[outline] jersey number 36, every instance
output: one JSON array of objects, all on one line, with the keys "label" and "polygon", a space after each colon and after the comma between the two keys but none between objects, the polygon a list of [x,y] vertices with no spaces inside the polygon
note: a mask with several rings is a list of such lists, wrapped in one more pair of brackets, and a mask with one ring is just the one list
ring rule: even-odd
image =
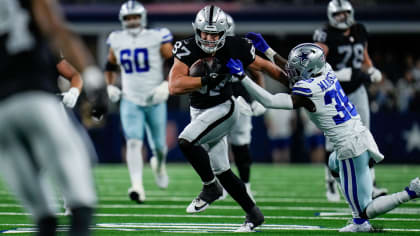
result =
[{"label": "jersey number 36", "polygon": [[347,96],[345,94],[338,80],[335,84],[336,89],[330,90],[325,94],[324,99],[325,105],[331,104],[334,100],[336,104],[335,107],[338,113],[337,115],[333,116],[333,120],[334,120],[336,125],[343,123],[348,120],[357,115],[358,114],[354,106],[349,100]]}]

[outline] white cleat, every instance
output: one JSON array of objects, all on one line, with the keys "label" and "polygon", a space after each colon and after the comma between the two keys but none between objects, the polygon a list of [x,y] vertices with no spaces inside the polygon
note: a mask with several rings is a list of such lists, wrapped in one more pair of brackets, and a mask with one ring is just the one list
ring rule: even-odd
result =
[{"label": "white cleat", "polygon": [[358,224],[352,223],[340,229],[339,232],[372,232],[373,230],[373,228],[369,222],[370,221],[365,221],[364,223],[360,224]]},{"label": "white cleat", "polygon": [[375,186],[373,186],[372,197],[372,199],[378,198],[379,197],[384,196],[388,194],[388,189],[384,188],[378,188]]},{"label": "white cleat", "polygon": [[254,203],[256,202],[253,196],[253,194],[251,190],[251,183],[247,182],[249,183],[245,183],[246,190],[251,199]]},{"label": "white cleat", "polygon": [[137,189],[131,188],[128,190],[128,194],[131,200],[136,202],[140,204],[143,203],[146,199],[146,197],[143,186],[140,186],[140,188],[135,188]]},{"label": "white cleat", "polygon": [[251,222],[246,222],[233,232],[243,233],[246,232],[257,232],[253,229],[255,228],[253,223]]},{"label": "white cleat", "polygon": [[334,180],[330,181],[327,181],[327,187],[326,196],[328,201],[331,202],[339,202],[340,200],[340,194],[337,185],[339,184]]},{"label": "white cleat", "polygon": [[406,188],[406,190],[409,194],[411,198],[411,199],[418,198],[420,197],[420,180],[418,176],[417,178],[413,179],[410,183],[409,187]]},{"label": "white cleat", "polygon": [[223,192],[223,188],[219,183],[218,181],[208,185],[203,185],[202,191],[200,193],[189,205],[186,209],[187,214],[188,213],[196,213],[204,211],[209,205],[218,199],[219,199]]},{"label": "white cleat", "polygon": [[166,171],[166,167],[164,163],[163,162],[160,168],[159,167],[158,160],[154,155],[150,160],[150,165],[153,171],[154,177],[155,177],[155,181],[159,188],[165,189],[167,188],[169,183],[169,179]]}]

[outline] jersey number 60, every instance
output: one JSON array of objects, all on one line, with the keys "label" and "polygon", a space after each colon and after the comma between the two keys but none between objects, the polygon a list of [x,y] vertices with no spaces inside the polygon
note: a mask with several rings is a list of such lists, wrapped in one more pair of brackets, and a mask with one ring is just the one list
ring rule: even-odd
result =
[{"label": "jersey number 60", "polygon": [[121,64],[124,69],[125,73],[130,74],[134,72],[133,67],[137,73],[145,72],[149,71],[150,68],[148,58],[148,52],[147,48],[137,48],[133,50],[131,49],[125,49],[120,51],[120,58]]}]

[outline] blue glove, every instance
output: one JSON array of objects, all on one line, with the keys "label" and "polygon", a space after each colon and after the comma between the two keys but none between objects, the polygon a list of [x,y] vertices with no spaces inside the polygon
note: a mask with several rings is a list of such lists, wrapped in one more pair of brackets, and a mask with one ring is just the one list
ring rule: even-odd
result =
[{"label": "blue glove", "polygon": [[240,60],[238,59],[233,59],[231,58],[226,65],[229,69],[231,75],[238,77],[239,79],[243,79],[245,76],[244,69],[242,64]]},{"label": "blue glove", "polygon": [[262,36],[261,34],[252,32],[250,32],[246,34],[246,38],[250,39],[257,50],[258,50],[263,53],[265,53],[269,47],[269,46]]}]

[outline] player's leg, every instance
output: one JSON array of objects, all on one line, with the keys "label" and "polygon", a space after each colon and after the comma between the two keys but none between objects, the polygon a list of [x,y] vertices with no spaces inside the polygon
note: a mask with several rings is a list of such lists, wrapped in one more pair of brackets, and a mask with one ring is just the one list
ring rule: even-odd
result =
[{"label": "player's leg", "polygon": [[228,151],[227,138],[225,137],[216,143],[211,145],[209,153],[212,166],[214,172],[222,185],[227,191],[230,195],[242,208],[247,214],[244,228],[240,230],[251,230],[256,227],[262,224],[264,220],[264,216],[255,204],[255,203],[247,191],[245,184],[231,171],[228,158]]},{"label": "player's leg", "polygon": [[240,178],[244,183],[246,187],[248,193],[252,198],[250,178],[250,170],[252,162],[251,153],[250,155],[249,145],[251,141],[251,135],[252,125],[251,116],[249,116],[239,113],[238,121],[234,125],[228,136],[228,141],[231,145],[233,155],[235,164],[238,170]]},{"label": "player's leg", "polygon": [[166,139],[166,132],[167,112],[166,103],[162,103],[147,108],[146,115],[146,121],[148,125],[148,131],[149,143],[153,153],[153,157],[151,158],[150,162],[155,178],[157,185],[161,188],[167,188],[169,181],[168,176],[166,170],[166,156],[167,152]]},{"label": "player's leg", "polygon": [[[191,108],[191,121],[182,132],[179,137],[179,145],[184,155],[191,164],[200,177],[204,185],[199,197],[194,200],[186,210],[191,213],[204,210],[206,206],[214,201],[222,195],[222,188],[217,182],[210,163],[210,158],[208,153],[209,147],[208,143],[215,143],[226,135],[233,124],[237,119],[237,109],[233,100],[231,99],[214,107],[207,109],[197,109]],[[193,205],[198,205],[194,203],[200,203],[199,206],[190,206]],[[191,211],[194,207],[198,210]],[[210,194],[211,191],[215,194]]]},{"label": "player's leg", "polygon": [[332,143],[327,139],[329,138],[325,137],[325,145],[326,153],[325,151],[326,159],[325,157],[326,163],[325,168],[324,168],[326,188],[326,196],[328,201],[332,202],[336,202],[340,200],[339,185],[336,181],[337,174],[338,172],[334,176],[331,172],[331,168],[329,168],[330,158],[331,160],[331,153],[332,155],[333,151]]},{"label": "player's leg", "polygon": [[[369,129],[370,129],[370,109],[368,95],[365,86],[360,86],[359,88],[349,95],[348,96],[349,100],[355,105],[356,109],[359,114],[361,118],[362,123]],[[389,192],[386,188],[380,188],[376,186],[376,178],[375,171],[373,166],[373,162],[371,160],[370,165],[370,173],[371,171],[373,185],[372,196],[374,198],[385,195]]]},{"label": "player's leg", "polygon": [[144,112],[141,107],[123,98],[120,105],[120,113],[122,125],[126,140],[126,160],[130,176],[131,184],[129,191],[129,195],[130,199],[138,203],[141,203],[145,201],[146,197],[143,185],[143,158],[142,153],[143,141],[145,125],[145,117]]},{"label": "player's leg", "polygon": [[93,208],[96,203],[96,196],[91,169],[92,161],[94,153],[90,152],[90,147],[86,146],[91,142],[83,138],[74,125],[67,116],[60,111],[57,106],[55,99],[49,105],[47,101],[42,101],[39,105],[43,110],[43,115],[39,115],[39,130],[31,140],[34,147],[34,154],[43,164],[62,190],[63,194],[72,213],[70,235],[89,235],[88,228],[91,222],[91,218],[93,213]]},{"label": "player's leg", "polygon": [[366,207],[371,201],[372,182],[368,164],[370,159],[368,152],[366,151],[357,157],[344,160],[340,160],[339,164],[341,188],[346,199],[353,213],[353,223],[346,226],[339,231],[341,232],[368,232],[373,229],[366,217],[363,217],[363,213]]}]

